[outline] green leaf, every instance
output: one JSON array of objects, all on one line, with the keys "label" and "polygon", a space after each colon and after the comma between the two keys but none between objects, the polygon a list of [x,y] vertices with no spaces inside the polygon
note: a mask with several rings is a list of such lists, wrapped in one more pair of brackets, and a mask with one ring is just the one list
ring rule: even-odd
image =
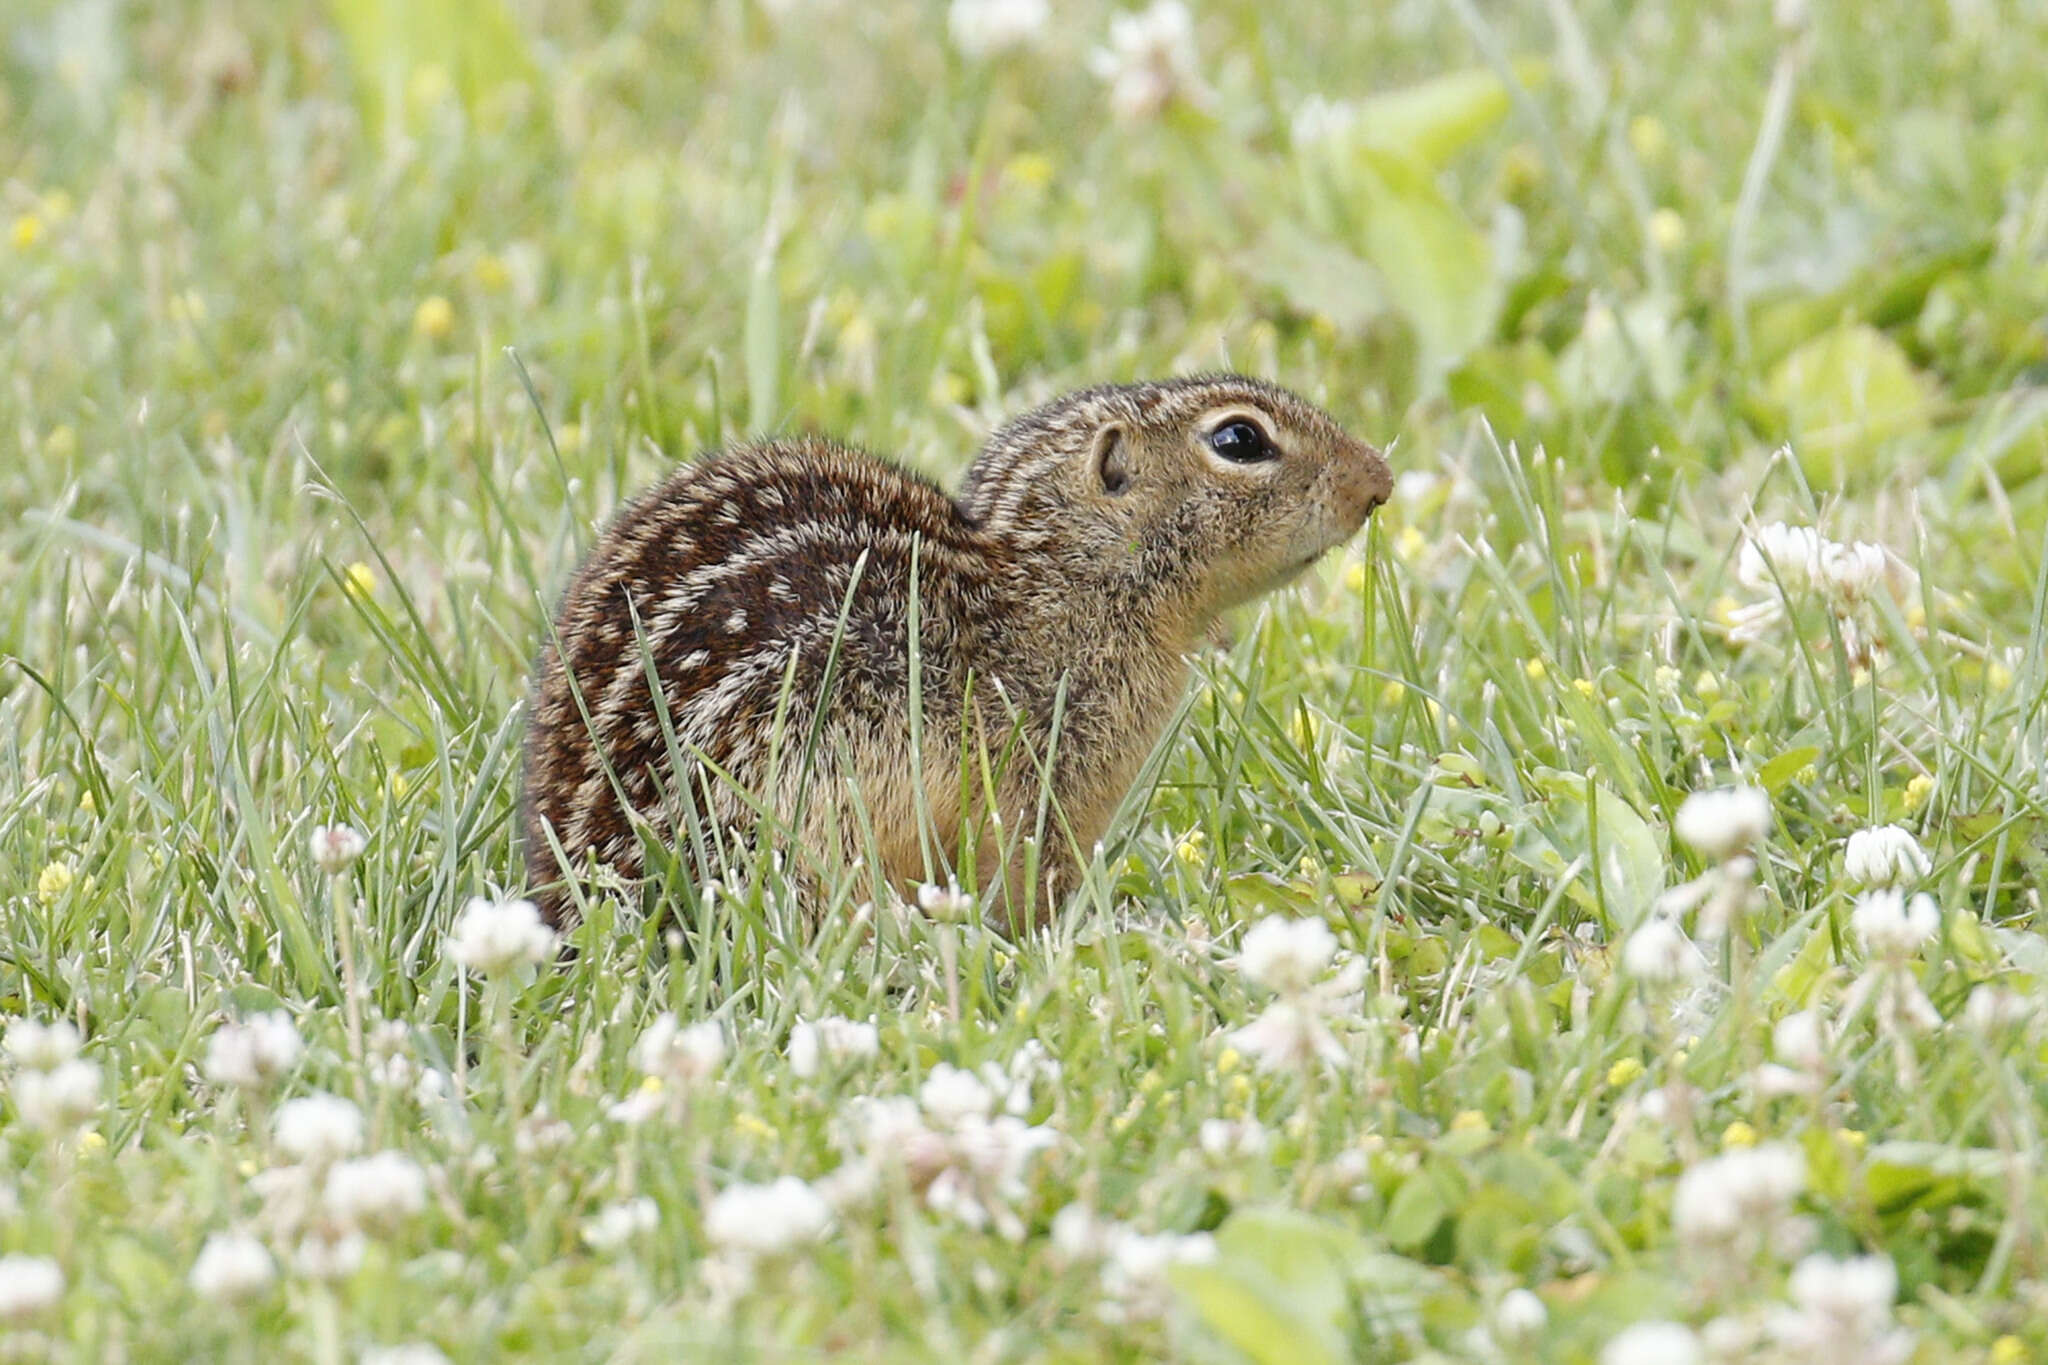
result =
[{"label": "green leaf", "polygon": [[[1598,827],[1598,869],[1607,912],[1617,930],[1631,929],[1646,915],[1665,887],[1665,862],[1655,831],[1628,802],[1604,786],[1590,784]],[[1595,856],[1593,830],[1586,797],[1589,785],[1584,775],[1539,768],[1533,781],[1548,799],[1531,810],[1533,818],[1519,822],[1511,853],[1545,878],[1553,878],[1574,859],[1583,858],[1590,869]],[[1596,910],[1600,902],[1589,870],[1582,870],[1567,891],[1576,904],[1589,911]]]},{"label": "green leaf", "polygon": [[501,0],[328,0],[327,9],[355,71],[358,102],[366,122],[376,127],[393,112],[388,102],[395,98],[402,113],[425,84],[430,93],[435,81],[446,81],[472,113],[496,89],[527,78],[533,67],[523,34]]},{"label": "green leaf", "polygon": [[1449,1211],[1437,1182],[1425,1171],[1418,1171],[1400,1186],[1390,1203],[1379,1230],[1391,1245],[1404,1250],[1417,1248],[1430,1239]]},{"label": "green leaf", "polygon": [[1859,324],[1836,328],[1804,343],[1787,355],[1772,372],[1767,385],[1771,399],[1784,410],[1792,445],[1811,481],[1834,484],[1870,472],[1881,449],[1892,440],[1926,432],[1938,394],[1934,383],[1921,375],[1895,341],[1874,327]]},{"label": "green leaf", "polygon": [[1347,1358],[1336,1330],[1293,1307],[1292,1287],[1251,1265],[1181,1263],[1169,1269],[1169,1282],[1207,1327],[1260,1365],[1333,1365]]},{"label": "green leaf", "polygon": [[[1438,76],[1405,88],[1377,93],[1357,101],[1356,135],[1375,146],[1414,156],[1433,165],[1440,165],[1496,125],[1511,108],[1508,88],[1490,68],[1474,68]],[[1542,66],[1533,63],[1517,74],[1524,80],[1542,75]]]},{"label": "green leaf", "polygon": [[1255,250],[1242,257],[1240,264],[1250,277],[1274,290],[1298,313],[1325,318],[1342,330],[1355,331],[1363,328],[1387,307],[1386,292],[1373,268],[1346,247],[1328,240],[1284,218],[1270,227]]},{"label": "green leaf", "polygon": [[1364,192],[1357,210],[1362,220],[1361,253],[1379,272],[1388,297],[1414,328],[1420,349],[1418,364],[1427,387],[1491,335],[1503,296],[1489,244],[1461,210],[1440,191],[1428,164],[1413,155],[1383,147],[1363,150],[1358,164]]},{"label": "green leaf", "polygon": [[1763,765],[1758,771],[1757,780],[1760,786],[1773,796],[1800,771],[1818,760],[1822,752],[1819,746],[1803,746],[1780,754]]}]

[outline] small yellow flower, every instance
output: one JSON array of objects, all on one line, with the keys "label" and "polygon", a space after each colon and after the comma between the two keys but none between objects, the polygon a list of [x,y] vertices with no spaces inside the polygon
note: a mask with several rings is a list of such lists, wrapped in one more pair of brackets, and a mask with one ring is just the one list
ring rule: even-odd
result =
[{"label": "small yellow flower", "polygon": [[440,295],[432,295],[421,301],[415,312],[413,326],[415,333],[424,338],[437,341],[447,338],[453,330],[455,319],[453,306],[448,299]]},{"label": "small yellow flower", "polygon": [[1533,657],[1524,661],[1523,668],[1526,676],[1533,681],[1542,681],[1547,675],[1547,666],[1541,658]]},{"label": "small yellow flower", "polygon": [[1175,855],[1182,863],[1191,867],[1199,867],[1207,861],[1204,846],[1207,838],[1204,832],[1198,829],[1190,831],[1179,840],[1175,849]]},{"label": "small yellow flower", "polygon": [[44,441],[44,452],[55,460],[66,460],[77,454],[78,444],[77,437],[73,428],[67,424],[59,424],[51,429]]},{"label": "small yellow flower", "polygon": [[1651,214],[1647,227],[1651,242],[1661,251],[1670,252],[1683,244],[1687,234],[1686,225],[1681,215],[1671,208],[1660,208]]},{"label": "small yellow flower", "polygon": [[395,798],[402,798],[410,791],[409,782],[403,773],[397,770],[392,770],[389,775],[388,784],[391,795]]},{"label": "small yellow flower", "polygon": [[1671,1060],[1672,1068],[1682,1068],[1689,1059],[1689,1049],[1681,1047],[1674,1050]]},{"label": "small yellow flower", "polygon": [[1370,580],[1369,568],[1363,561],[1353,560],[1344,567],[1342,584],[1349,593],[1358,594],[1365,592]]},{"label": "small yellow flower", "polygon": [[81,1150],[89,1152],[103,1151],[106,1147],[106,1139],[98,1131],[87,1131],[79,1136],[79,1145]]},{"label": "small yellow flower", "polygon": [[1990,1348],[1987,1359],[1990,1365],[2025,1365],[2031,1357],[2024,1342],[2017,1335],[2007,1334],[1996,1338]]},{"label": "small yellow flower", "polygon": [[664,1088],[664,1084],[660,1076],[652,1075],[644,1076],[638,1087],[641,1092],[651,1094],[659,1094]]},{"label": "small yellow flower", "polygon": [[1165,1084],[1163,1076],[1156,1068],[1148,1071],[1139,1079],[1138,1088],[1141,1093],[1148,1094],[1154,1094],[1161,1090]]},{"label": "small yellow flower", "polygon": [[1405,692],[1405,684],[1398,680],[1390,680],[1383,685],[1380,695],[1380,703],[1382,707],[1392,707],[1400,704]]},{"label": "small yellow flower", "polygon": [[1836,1130],[1836,1136],[1839,1141],[1859,1152],[1863,1150],[1867,1143],[1867,1136],[1863,1131],[1844,1127]]},{"label": "small yellow flower", "polygon": [[343,577],[344,590],[349,596],[360,599],[367,599],[373,596],[378,586],[378,581],[374,570],[367,562],[357,561],[346,566]]},{"label": "small yellow flower", "polygon": [[765,1142],[773,1141],[779,1136],[776,1129],[758,1117],[748,1113],[740,1113],[733,1118],[733,1126],[736,1131],[746,1137]]},{"label": "small yellow flower", "polygon": [[2012,669],[2001,660],[1992,660],[1986,669],[1986,681],[1992,689],[2002,691],[2010,687],[2014,679]]},{"label": "small yellow flower", "polygon": [[1242,1062],[1242,1055],[1236,1048],[1227,1046],[1217,1055],[1216,1070],[1220,1076],[1229,1076]]},{"label": "small yellow flower", "polygon": [[476,259],[472,268],[473,277],[478,287],[488,292],[499,292],[505,289],[510,281],[510,273],[501,257],[488,251]]},{"label": "small yellow flower", "polygon": [[1904,614],[1904,619],[1910,630],[1917,632],[1924,630],[1927,622],[1927,615],[1924,605],[1916,602],[1907,608]]},{"label": "small yellow flower", "polygon": [[1314,747],[1319,740],[1321,725],[1320,721],[1313,713],[1298,707],[1289,722],[1288,731],[1290,742],[1299,750],[1306,750]]},{"label": "small yellow flower", "polygon": [[1934,779],[1926,773],[1921,773],[1911,777],[1904,790],[1902,803],[1905,812],[1909,814],[1918,812],[1925,806],[1935,787]]},{"label": "small yellow flower", "polygon": [[11,233],[11,237],[14,247],[25,252],[35,246],[44,235],[44,224],[39,215],[31,212],[18,215],[13,221]]},{"label": "small yellow flower", "polygon": [[1678,669],[1669,665],[1659,665],[1653,672],[1653,683],[1659,692],[1675,693],[1681,680],[1681,676]]},{"label": "small yellow flower", "polygon": [[1339,336],[1339,331],[1335,322],[1325,314],[1318,312],[1311,315],[1310,326],[1312,333],[1318,341],[1325,345],[1334,344]]},{"label": "small yellow flower", "polygon": [[1451,1132],[1485,1132],[1489,1130],[1488,1120],[1483,1112],[1475,1109],[1466,1109],[1455,1115],[1450,1125]]},{"label": "small yellow flower", "polygon": [[1041,188],[1048,184],[1054,173],[1054,165],[1050,158],[1037,152],[1022,152],[1012,157],[1003,170],[1004,178],[1031,189]]},{"label": "small yellow flower", "polygon": [[1870,681],[1871,675],[1868,669],[1860,666],[1852,670],[1851,677],[1852,685],[1856,687],[1862,687]]},{"label": "small yellow flower", "polygon": [[1631,1056],[1619,1060],[1610,1066],[1606,1078],[1609,1087],[1618,1089],[1626,1086],[1645,1074],[1645,1067],[1641,1061]]},{"label": "small yellow flower", "polygon": [[1734,624],[1742,605],[1732,597],[1724,595],[1715,600],[1709,607],[1709,616],[1715,623],[1725,627]]},{"label": "small yellow flower", "polygon": [[1580,695],[1589,699],[1596,695],[1596,684],[1590,679],[1581,677],[1572,680],[1572,686]]},{"label": "small yellow flower", "polygon": [[1405,561],[1416,559],[1427,548],[1427,539],[1419,529],[1411,525],[1403,528],[1395,540],[1394,549],[1397,556]]},{"label": "small yellow flower", "polygon": [[1809,763],[1798,769],[1794,776],[1794,780],[1805,785],[1810,785],[1818,780],[1817,764]]},{"label": "small yellow flower", "polygon": [[1298,875],[1305,880],[1313,880],[1318,877],[1321,871],[1320,865],[1313,856],[1305,855],[1298,862],[1297,869]]},{"label": "small yellow flower", "polygon": [[971,395],[970,386],[965,378],[952,370],[940,370],[933,375],[929,391],[929,400],[937,406],[955,406],[966,403]]},{"label": "small yellow flower", "polygon": [[1661,162],[1669,151],[1670,139],[1665,125],[1655,116],[1644,114],[1635,117],[1628,125],[1627,134],[1631,147],[1640,159],[1648,163]]},{"label": "small yellow flower", "polygon": [[1755,1129],[1747,1123],[1738,1120],[1729,1124],[1722,1132],[1721,1143],[1724,1149],[1747,1148],[1754,1147],[1759,1139]]},{"label": "small yellow flower", "polygon": [[68,191],[60,188],[53,190],[42,196],[40,208],[45,222],[60,223],[69,217],[74,207],[73,199]]},{"label": "small yellow flower", "polygon": [[1711,671],[1702,671],[1694,681],[1693,686],[1694,693],[1704,701],[1711,702],[1722,696],[1722,685],[1717,676]]},{"label": "small yellow flower", "polygon": [[55,860],[46,865],[39,874],[37,884],[38,898],[43,905],[53,904],[69,890],[76,880],[74,871],[69,864],[60,860]]},{"label": "small yellow flower", "polygon": [[89,815],[96,813],[96,800],[91,790],[87,789],[81,793],[78,802],[78,810],[83,813]]},{"label": "small yellow flower", "polygon": [[1226,1092],[1228,1100],[1239,1105],[1245,1104],[1251,1096],[1252,1086],[1247,1075],[1241,1073],[1231,1076]]}]

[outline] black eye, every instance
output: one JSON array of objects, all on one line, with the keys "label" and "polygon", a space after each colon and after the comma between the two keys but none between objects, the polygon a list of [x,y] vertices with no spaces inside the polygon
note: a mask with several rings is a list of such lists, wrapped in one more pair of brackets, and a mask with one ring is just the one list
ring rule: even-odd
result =
[{"label": "black eye", "polygon": [[1233,420],[1218,427],[1208,438],[1212,449],[1224,459],[1239,463],[1251,463],[1273,458],[1276,453],[1258,426],[1248,420]]}]

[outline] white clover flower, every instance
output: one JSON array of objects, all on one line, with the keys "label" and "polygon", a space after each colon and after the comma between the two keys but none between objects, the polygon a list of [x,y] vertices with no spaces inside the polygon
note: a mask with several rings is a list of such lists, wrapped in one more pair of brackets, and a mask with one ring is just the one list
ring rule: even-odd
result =
[{"label": "white clover flower", "polygon": [[977,903],[973,896],[961,890],[956,883],[950,882],[944,884],[928,883],[921,886],[917,894],[918,909],[929,919],[943,923],[959,923],[971,920]]},{"label": "white clover flower", "polygon": [[1886,580],[1889,559],[1882,546],[1866,542],[1845,543],[1829,542],[1822,547],[1816,580],[1817,585],[1843,606],[1853,605],[1866,598]]},{"label": "white clover flower", "polygon": [[1885,888],[1865,892],[1857,898],[1850,923],[1870,955],[1900,962],[1912,956],[1939,931],[1941,912],[1932,898],[1922,892],[1909,897],[1897,889]]},{"label": "white clover flower", "polygon": [[728,1054],[722,1024],[714,1019],[706,1019],[682,1028],[673,1012],[663,1012],[643,1031],[632,1050],[630,1059],[635,1068],[650,1076],[658,1076],[688,1086],[710,1078],[723,1066]]},{"label": "white clover flower", "polygon": [[859,1060],[873,1057],[879,1049],[879,1033],[873,1022],[859,1022],[835,1016],[829,1016],[812,1022],[798,1021],[792,1028],[786,1054],[792,1072],[800,1078],[808,1079],[817,1073],[822,1055],[836,1062]]},{"label": "white clover flower", "polygon": [[8,1054],[18,1066],[31,1071],[53,1071],[77,1057],[82,1045],[82,1038],[77,1028],[67,1020],[60,1019],[48,1024],[30,1018],[18,1018],[9,1022],[5,1037],[5,1047]]},{"label": "white clover flower", "polygon": [[1207,1118],[1198,1128],[1198,1145],[1206,1156],[1215,1161],[1237,1158],[1255,1158],[1263,1155],[1270,1148],[1270,1133],[1255,1119]]},{"label": "white clover flower", "polygon": [[44,1257],[16,1254],[0,1255],[0,1322],[21,1320],[51,1309],[62,1299],[66,1278],[56,1261]]},{"label": "white clover flower", "polygon": [[329,1214],[343,1225],[376,1230],[389,1228],[422,1211],[426,1203],[427,1177],[419,1163],[399,1152],[386,1150],[363,1158],[339,1161],[328,1170],[323,1201]]},{"label": "white clover flower", "polygon": [[1130,1320],[1162,1317],[1172,1302],[1167,1272],[1176,1264],[1214,1261],[1217,1250],[1210,1234],[1147,1234],[1121,1227],[1110,1234],[1101,1279],[1104,1294],[1119,1310],[1117,1315]]},{"label": "white clover flower", "polygon": [[310,1234],[300,1241],[291,1256],[294,1272],[311,1279],[336,1280],[348,1277],[361,1267],[367,1251],[367,1241],[359,1232],[324,1229]]},{"label": "white clover flower", "polygon": [[260,1241],[243,1234],[214,1233],[207,1238],[189,1274],[189,1282],[194,1292],[207,1299],[229,1301],[253,1297],[268,1288],[275,1279],[276,1271],[274,1260]]},{"label": "white clover flower", "polygon": [[1079,1200],[1062,1207],[1050,1222],[1049,1237],[1055,1253],[1064,1260],[1073,1261],[1096,1258],[1105,1254],[1115,1225],[1098,1218],[1091,1207]]},{"label": "white clover flower", "polygon": [[1629,975],[1649,985],[1665,985],[1696,978],[1704,969],[1704,958],[1674,921],[1658,916],[1646,920],[1628,938],[1622,949],[1622,966]]},{"label": "white clover flower", "polygon": [[609,1251],[620,1247],[637,1235],[651,1231],[658,1225],[659,1217],[657,1208],[652,1198],[640,1197],[607,1206],[581,1224],[581,1235],[586,1244],[599,1251]]},{"label": "white clover flower", "polygon": [[1787,1065],[1810,1071],[1819,1071],[1826,1066],[1826,1040],[1823,1022],[1818,1011],[1810,1009],[1783,1016],[1773,1027],[1772,1046],[1774,1054]]},{"label": "white clover flower", "polygon": [[1965,1005],[1962,1017],[1966,1025],[1974,1031],[1989,1034],[2020,1026],[2032,1017],[2036,1006],[2032,1000],[2014,991],[1990,985],[1979,985],[1973,989]]},{"label": "white clover flower", "polygon": [[86,1060],[74,1058],[63,1062],[50,1070],[24,1070],[16,1074],[13,1084],[13,1096],[20,1121],[29,1129],[56,1130],[73,1128],[88,1122],[99,1109],[101,1078],[98,1068]]},{"label": "white clover flower", "polygon": [[1799,1149],[1787,1143],[1766,1143],[1750,1149],[1736,1149],[1694,1164],[1681,1175],[1674,1195],[1672,1218],[1674,1235],[1684,1244],[1696,1250],[1722,1249],[1747,1237],[1769,1239],[1777,1233],[1792,1202],[1805,1187],[1805,1163]]},{"label": "white clover flower", "polygon": [[213,1034],[201,1069],[212,1083],[253,1089],[271,1086],[289,1072],[304,1052],[303,1040],[289,1014],[281,1010],[255,1014],[238,1023],[225,1024]]},{"label": "white clover flower", "polygon": [[427,1343],[407,1343],[389,1347],[375,1348],[366,1351],[361,1358],[361,1365],[449,1365],[448,1357],[436,1347]]},{"label": "white clover flower", "polygon": [[310,837],[310,849],[316,864],[323,873],[331,877],[340,876],[365,852],[366,840],[363,834],[349,826],[337,824],[315,827]]},{"label": "white clover flower", "polygon": [[1157,0],[1143,12],[1119,14],[1111,20],[1107,46],[1092,53],[1089,64],[1096,75],[1110,84],[1109,100],[1113,113],[1121,120],[1136,122],[1158,116],[1175,99],[1200,101],[1206,94],[1198,69],[1192,17],[1182,0]]},{"label": "white clover flower", "polygon": [[1813,587],[1821,573],[1823,552],[1829,542],[1812,527],[1792,527],[1783,522],[1775,522],[1757,528],[1743,544],[1738,556],[1737,577],[1742,584],[1753,591],[1775,591],[1781,581],[1787,592]]},{"label": "white clover flower", "polygon": [[1703,1358],[1699,1339],[1691,1329],[1679,1323],[1666,1321],[1637,1322],[1607,1342],[1600,1355],[1601,1365],[1699,1365]]},{"label": "white clover flower", "polygon": [[636,1088],[624,1098],[607,1105],[606,1118],[627,1126],[637,1126],[650,1120],[661,1112],[666,1102],[662,1085],[651,1079]]},{"label": "white clover flower", "polygon": [[820,1238],[831,1220],[831,1207],[807,1183],[793,1176],[785,1176],[769,1184],[733,1184],[714,1197],[705,1211],[704,1230],[709,1240],[726,1250],[757,1256],[773,1256]]},{"label": "white clover flower", "polygon": [[1886,887],[1910,884],[1927,876],[1932,868],[1932,861],[1913,835],[1899,825],[1886,825],[1854,832],[1847,842],[1844,860],[1844,874],[1850,882],[1867,887]]},{"label": "white clover flower", "polygon": [[1709,859],[1723,862],[1762,841],[1769,831],[1772,818],[1770,799],[1761,789],[1743,786],[1691,794],[1680,806],[1673,825],[1679,839]]},{"label": "white clover flower", "polygon": [[1254,1059],[1258,1064],[1272,1070],[1300,1069],[1319,1059],[1333,1068],[1343,1066],[1347,1054],[1328,1026],[1321,1012],[1291,996],[1275,1001],[1255,1021],[1231,1033],[1231,1043]]},{"label": "white clover flower", "polygon": [[1281,994],[1299,993],[1311,987],[1329,966],[1338,947],[1335,937],[1321,918],[1295,918],[1275,914],[1260,921],[1245,934],[1239,961],[1240,971],[1253,982]]},{"label": "white clover flower", "polygon": [[1769,1335],[1789,1360],[1854,1360],[1860,1365],[1901,1365],[1912,1353],[1913,1335],[1894,1329],[1892,1304],[1897,1291],[1897,1274],[1888,1256],[1876,1255],[1839,1260],[1820,1254],[1805,1257],[1794,1269],[1788,1285],[1795,1308],[1776,1311],[1768,1321]]},{"label": "white clover flower", "polygon": [[918,1100],[926,1116],[942,1128],[955,1128],[968,1118],[984,1118],[992,1112],[996,1101],[987,1085],[973,1073],[942,1062],[936,1064],[919,1089]]},{"label": "white clover flower", "polygon": [[324,1165],[352,1154],[361,1147],[363,1140],[363,1118],[356,1105],[345,1099],[321,1092],[286,1101],[278,1110],[274,1120],[274,1136],[279,1146],[294,1159],[316,1165]]},{"label": "white clover flower", "polygon": [[1050,18],[1049,0],[952,0],[948,13],[948,27],[954,45],[966,57],[978,59],[1030,44],[1038,37]]},{"label": "white clover flower", "polygon": [[[1310,95],[1297,108],[1290,122],[1292,143],[1298,148],[1341,140],[1351,132],[1358,122],[1359,110],[1355,104],[1344,101],[1332,101],[1320,95]],[[1414,505],[1412,500],[1400,499],[1397,492],[1397,500],[1403,505]]]},{"label": "white clover flower", "polygon": [[1495,1329],[1503,1339],[1510,1343],[1526,1343],[1538,1336],[1547,1325],[1547,1308],[1540,1296],[1525,1288],[1517,1287],[1504,1294],[1495,1308],[1493,1318]]},{"label": "white clover flower", "polygon": [[455,921],[447,943],[448,954],[459,966],[483,976],[501,975],[524,965],[541,963],[554,953],[559,936],[543,922],[533,901],[522,899],[498,901],[483,897],[471,898]]}]

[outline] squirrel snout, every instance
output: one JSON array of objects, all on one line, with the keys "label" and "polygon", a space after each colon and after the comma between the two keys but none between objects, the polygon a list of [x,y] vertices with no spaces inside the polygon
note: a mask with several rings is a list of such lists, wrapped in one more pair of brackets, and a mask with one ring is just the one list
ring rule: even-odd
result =
[{"label": "squirrel snout", "polygon": [[1341,494],[1346,507],[1358,524],[1362,524],[1370,514],[1391,497],[1394,484],[1390,467],[1379,448],[1360,442],[1359,456],[1346,467],[1342,480]]}]

